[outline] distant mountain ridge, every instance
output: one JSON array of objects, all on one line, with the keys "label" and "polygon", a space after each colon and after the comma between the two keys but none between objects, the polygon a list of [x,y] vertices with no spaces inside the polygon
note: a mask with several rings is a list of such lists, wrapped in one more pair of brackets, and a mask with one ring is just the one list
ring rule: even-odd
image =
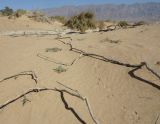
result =
[{"label": "distant mountain ridge", "polygon": [[153,2],[149,3],[137,3],[128,5],[126,4],[121,4],[117,5],[113,4],[93,5],[89,5],[73,6],[66,6],[58,8],[51,8],[40,10],[44,13],[50,16],[55,16],[57,15],[62,16],[69,17],[73,15],[77,14],[83,11],[90,11],[94,13],[95,13],[97,19],[100,20],[105,20],[109,19],[114,20],[121,20],[136,21],[140,20],[155,21],[160,21],[160,3],[156,3]]}]

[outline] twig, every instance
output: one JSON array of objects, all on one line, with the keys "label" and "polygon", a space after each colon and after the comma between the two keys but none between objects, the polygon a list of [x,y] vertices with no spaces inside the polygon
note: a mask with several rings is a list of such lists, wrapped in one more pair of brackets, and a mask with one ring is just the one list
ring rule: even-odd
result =
[{"label": "twig", "polygon": [[95,118],[93,115],[93,113],[91,107],[87,98],[84,98],[84,100],[88,109],[90,115],[95,124],[99,124],[99,121],[96,119]]},{"label": "twig", "polygon": [[67,66],[72,66],[75,62],[76,64],[76,60],[77,61],[81,58],[83,57],[81,53],[80,56],[79,56],[76,58],[70,63],[69,64],[65,63],[58,62],[52,58],[50,58],[39,53],[38,52],[37,57],[38,57],[44,60],[55,63],[56,64]]},{"label": "twig", "polygon": [[70,95],[74,96],[80,99],[85,102],[86,105],[88,109],[90,115],[95,124],[99,124],[97,120],[95,119],[91,110],[91,108],[87,99],[87,98],[81,96],[79,92],[78,91],[71,88],[59,82],[57,82],[57,83],[66,88],[72,91],[73,91],[73,93],[68,91],[69,90],[54,88],[36,88],[27,90],[26,92],[12,99],[5,102],[4,104],[0,105],[0,109],[3,109],[14,102],[15,102],[21,98],[27,96],[25,95],[29,95],[31,93],[38,93],[44,91],[55,91],[60,93],[61,99],[64,104],[65,108],[73,113],[73,114],[82,124],[86,124],[86,123],[78,114],[74,109],[75,108],[69,107],[69,106],[66,100],[65,101],[64,93],[66,93]]},{"label": "twig", "polygon": [[77,91],[79,90],[75,90],[61,83],[57,81],[56,81],[58,84],[74,92],[80,96],[79,92]]},{"label": "twig", "polygon": [[80,94],[78,91],[79,90],[75,90],[57,81],[57,83],[70,90],[76,93],[77,94],[76,97],[77,97],[84,101],[87,107],[89,113],[91,117],[95,124],[99,124],[98,120],[97,119],[96,120],[94,116],[91,108],[88,100],[86,97],[84,97],[81,95]]},{"label": "twig", "polygon": [[71,106],[70,108],[64,97],[64,92],[61,90],[56,89],[56,91],[60,92],[61,99],[64,104],[64,105],[66,109],[71,111],[74,115],[82,124],[86,124],[86,122],[82,119],[81,118],[77,113]]},{"label": "twig", "polygon": [[20,76],[27,75],[31,76],[31,78],[35,81],[36,85],[38,83],[38,79],[34,71],[25,71],[23,72],[19,72],[21,73],[11,76],[7,77],[1,80],[0,81],[1,82],[2,82],[9,79],[13,78],[17,79],[16,78]]},{"label": "twig", "polygon": [[0,109],[2,109],[6,107],[12,103],[23,97],[28,94],[35,92],[36,93],[42,91],[49,90],[46,88],[37,88],[35,89],[30,89],[24,93],[20,95],[19,95],[13,99],[9,100],[3,104],[1,106],[0,104]]},{"label": "twig", "polygon": [[151,72],[153,74],[160,79],[160,75],[158,75],[155,71],[148,67],[146,62],[142,62],[139,64],[133,64],[125,63],[115,60],[107,58],[103,56],[91,53],[88,53],[84,51],[73,47],[71,43],[67,43],[63,41],[58,39],[58,41],[59,41],[64,44],[70,47],[70,51],[81,54],[84,56],[86,56],[99,60],[106,62],[110,62],[110,63],[126,67],[134,68],[132,70],[128,72],[129,75],[134,78],[150,85],[159,90],[160,90],[160,86],[150,81],[144,79],[135,75],[134,72],[142,68],[142,66],[146,66],[147,70]]}]

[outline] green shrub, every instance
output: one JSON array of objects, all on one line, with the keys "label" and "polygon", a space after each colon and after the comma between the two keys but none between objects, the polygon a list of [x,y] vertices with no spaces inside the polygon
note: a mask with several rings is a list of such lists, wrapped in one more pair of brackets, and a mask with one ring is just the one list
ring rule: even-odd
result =
[{"label": "green shrub", "polygon": [[67,23],[66,22],[65,17],[61,16],[51,16],[50,19],[54,21],[55,20],[56,20],[62,23],[63,24]]},{"label": "green shrub", "polygon": [[56,72],[59,73],[66,72],[68,70],[64,68],[61,66],[56,67],[58,68],[52,69]]},{"label": "green shrub", "polygon": [[13,9],[9,8],[10,7],[5,7],[4,9],[0,10],[2,15],[4,16],[8,16],[13,15],[14,12]]},{"label": "green shrub", "polygon": [[22,17],[21,16],[26,14],[27,12],[27,11],[22,9],[18,9],[14,14],[14,16],[18,18],[18,17]]},{"label": "green shrub", "polygon": [[81,32],[82,33],[83,33],[86,31],[84,30],[96,28],[94,18],[94,14],[89,12],[83,12],[78,15],[74,16],[73,16],[66,22],[65,26],[67,26],[72,29],[75,29]]},{"label": "green shrub", "polygon": [[118,24],[118,26],[125,28],[126,27],[130,25],[125,21],[120,21]]}]

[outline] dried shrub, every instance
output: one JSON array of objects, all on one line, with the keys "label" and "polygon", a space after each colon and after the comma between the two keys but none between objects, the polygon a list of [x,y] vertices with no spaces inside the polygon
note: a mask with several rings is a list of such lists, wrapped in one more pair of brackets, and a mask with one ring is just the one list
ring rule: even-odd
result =
[{"label": "dried shrub", "polygon": [[38,11],[34,11],[33,13],[32,11],[32,14],[28,16],[30,18],[34,20],[34,21],[46,23],[51,23],[51,20],[46,16],[42,13]]},{"label": "dried shrub", "polygon": [[119,26],[123,28],[125,28],[130,25],[125,21],[121,21],[118,23],[118,27]]},{"label": "dried shrub", "polygon": [[22,9],[18,9],[14,14],[14,16],[18,18],[21,17],[21,16],[26,14],[27,12],[27,11]]},{"label": "dried shrub", "polygon": [[55,21],[55,20],[62,23],[63,24],[67,23],[66,22],[65,17],[63,16],[52,16],[49,18],[53,21]]},{"label": "dried shrub", "polygon": [[105,28],[105,24],[104,21],[100,21],[99,23],[98,21],[98,26],[99,30],[103,30]]},{"label": "dried shrub", "polygon": [[84,33],[87,29],[91,29],[96,28],[95,22],[94,19],[94,14],[90,12],[83,12],[78,15],[73,16],[67,21],[65,25],[72,29],[75,29],[81,32],[82,33]]}]

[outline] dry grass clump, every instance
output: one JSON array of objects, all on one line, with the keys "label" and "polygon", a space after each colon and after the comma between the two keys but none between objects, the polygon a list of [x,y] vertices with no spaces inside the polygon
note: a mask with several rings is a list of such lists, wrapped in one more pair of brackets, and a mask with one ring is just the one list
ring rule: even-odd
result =
[{"label": "dry grass clump", "polygon": [[68,70],[64,68],[61,66],[56,67],[58,68],[52,69],[56,72],[59,73],[66,72]]},{"label": "dry grass clump", "polygon": [[63,16],[50,16],[52,17],[48,17],[53,21],[57,21],[62,23],[63,24],[67,23],[66,22],[65,17]]},{"label": "dry grass clump", "polygon": [[98,30],[102,30],[105,29],[105,25],[104,21],[99,21],[97,25],[97,27],[100,29]]},{"label": "dry grass clump", "polygon": [[49,18],[39,11],[35,11],[31,13],[28,17],[34,20],[34,21],[46,23],[51,23],[51,20]]},{"label": "dry grass clump", "polygon": [[91,29],[96,28],[96,25],[94,19],[94,14],[90,12],[83,12],[78,15],[73,16],[66,22],[65,26],[67,26],[72,29],[75,29],[81,32],[82,33],[84,33],[87,29]]},{"label": "dry grass clump", "polygon": [[118,21],[118,26],[124,28],[125,28],[130,25],[126,22],[128,21],[120,21],[119,23]]}]

